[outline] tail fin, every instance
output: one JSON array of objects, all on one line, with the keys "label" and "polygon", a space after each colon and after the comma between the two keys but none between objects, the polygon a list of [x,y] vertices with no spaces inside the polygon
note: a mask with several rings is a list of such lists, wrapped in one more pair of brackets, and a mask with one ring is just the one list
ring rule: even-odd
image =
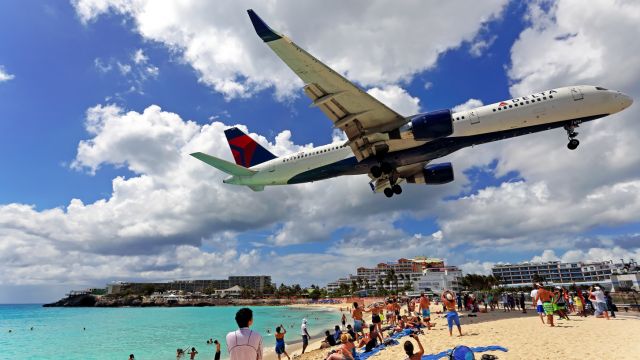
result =
[{"label": "tail fin", "polygon": [[276,158],[277,157],[263,147],[250,137],[237,128],[236,127],[225,130],[225,134],[236,164],[248,168]]}]

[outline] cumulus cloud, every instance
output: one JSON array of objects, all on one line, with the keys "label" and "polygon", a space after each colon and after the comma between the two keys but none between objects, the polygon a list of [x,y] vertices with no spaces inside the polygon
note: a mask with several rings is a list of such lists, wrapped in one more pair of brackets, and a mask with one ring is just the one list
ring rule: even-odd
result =
[{"label": "cumulus cloud", "polygon": [[482,100],[472,98],[462,104],[460,104],[452,108],[453,113],[454,112],[465,111],[482,106],[483,104]]},{"label": "cumulus cloud", "polygon": [[383,88],[379,88],[375,87],[366,91],[371,95],[403,116],[408,116],[416,114],[420,112],[419,98],[413,97],[404,89],[395,85],[391,85]]},{"label": "cumulus cloud", "polygon": [[640,249],[635,249],[633,252],[616,246],[612,248],[592,248],[585,250],[569,250],[558,256],[554,250],[550,249],[545,250],[539,255],[534,256],[530,261],[535,262],[560,261],[563,262],[596,262],[612,260],[616,262],[620,260],[628,261],[632,259],[638,259],[640,256]]},{"label": "cumulus cloud", "polygon": [[[581,145],[577,151],[566,150],[566,136],[563,130],[555,130],[466,149],[452,155],[453,162],[469,169],[475,164],[466,162],[472,156],[477,167],[497,161],[495,176],[500,177],[513,173],[525,181],[508,182],[478,190],[468,196],[444,203],[437,221],[441,226],[444,237],[453,241],[471,241],[478,247],[496,245],[501,249],[534,249],[578,247],[585,250],[603,240],[584,240],[582,234],[605,224],[610,226],[634,222],[640,194],[640,156],[636,149],[636,140],[640,135],[640,109],[635,105],[620,113],[579,127]],[[527,13],[528,26],[511,48],[511,65],[507,72],[512,81],[511,94],[516,96],[550,88],[575,84],[594,84],[622,90],[636,99],[640,99],[640,68],[636,54],[640,48],[633,35],[640,16],[640,3],[595,1],[586,9],[579,1],[562,0],[554,2],[538,1],[529,5]],[[607,239],[611,248],[625,242],[628,249],[638,248],[622,238]]]},{"label": "cumulus cloud", "polygon": [[[370,192],[367,176],[356,176],[282,188],[272,187],[257,194],[246,188],[221,184],[226,175],[189,156],[193,151],[202,151],[231,161],[231,156],[223,131],[229,126],[220,122],[200,125],[153,105],[141,112],[127,111],[115,105],[97,105],[87,110],[85,125],[90,138],[79,143],[76,157],[71,166],[80,171],[95,172],[105,165],[124,167],[134,175],[113,179],[112,193],[106,198],[87,204],[74,198],[64,207],[41,210],[22,204],[0,205],[0,269],[3,273],[1,284],[40,284],[56,280],[60,282],[89,282],[101,279],[170,279],[262,271],[273,274],[273,258],[269,252],[271,247],[318,241],[326,242],[336,230],[343,229],[358,236],[343,239],[342,247],[354,249],[360,235],[369,240],[370,247],[382,249],[390,247],[399,236],[407,239],[406,246],[396,252],[379,252],[374,259],[395,255],[404,256],[419,250],[424,241],[418,236],[406,235],[391,224],[407,208],[420,208],[437,201],[442,194],[454,194],[460,190],[456,184],[428,193],[418,188],[407,189],[408,195],[393,203]],[[283,131],[272,140],[250,133],[245,125],[235,124],[277,155],[294,152],[313,144],[298,145],[291,142],[291,131]],[[237,235],[251,231],[268,231],[271,235],[253,240],[265,244],[264,249],[237,241]],[[293,259],[340,259],[343,255],[338,251],[327,251],[324,255],[303,253],[288,255]],[[310,281],[329,280],[343,266],[324,273],[317,272]],[[329,265],[318,262],[317,269],[326,269]],[[284,271],[276,275],[287,278]],[[294,262],[285,269],[297,267]]]},{"label": "cumulus cloud", "polygon": [[0,65],[0,82],[3,82],[11,80],[15,78],[16,77],[12,74],[8,73],[2,65]]},{"label": "cumulus cloud", "polygon": [[295,76],[256,36],[245,11],[253,7],[272,27],[292,37],[296,42],[339,72],[364,86],[382,87],[408,81],[416,74],[434,66],[440,54],[457,47],[463,42],[472,40],[484,23],[500,16],[507,0],[495,0],[468,3],[455,1],[442,3],[428,2],[400,3],[390,7],[386,1],[369,2],[366,6],[333,1],[329,3],[287,1],[259,2],[224,2],[193,1],[187,6],[177,1],[117,0],[72,0],[80,20],[89,24],[101,15],[111,12],[124,15],[133,20],[135,30],[144,38],[161,43],[177,53],[196,70],[201,81],[229,98],[247,97],[268,87],[274,87],[278,98],[285,98],[296,94],[302,84]]}]

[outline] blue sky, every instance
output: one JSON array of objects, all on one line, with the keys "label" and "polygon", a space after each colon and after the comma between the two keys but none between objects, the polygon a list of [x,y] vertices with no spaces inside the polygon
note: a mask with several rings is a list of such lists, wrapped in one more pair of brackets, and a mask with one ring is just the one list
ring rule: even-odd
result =
[{"label": "blue sky", "polygon": [[[398,64],[373,54],[389,76],[374,78],[358,73],[358,61],[348,54],[330,55],[334,49],[304,30],[305,4],[297,4],[295,17],[280,3],[262,9],[260,3],[218,6],[204,22],[165,24],[162,15],[151,19],[135,8],[101,8],[94,1],[48,2],[35,0],[0,4],[0,69],[13,78],[0,82],[0,149],[3,170],[0,174],[0,243],[5,249],[5,275],[0,275],[0,287],[14,294],[0,296],[0,302],[47,301],[69,286],[100,285],[109,280],[223,277],[232,273],[272,272],[277,282],[325,283],[365,265],[412,255],[441,256],[471,272],[486,272],[493,263],[538,259],[590,260],[636,253],[640,225],[634,217],[590,209],[581,217],[564,216],[562,209],[593,208],[591,196],[606,194],[615,200],[624,184],[635,200],[638,175],[633,156],[627,163],[607,162],[588,153],[566,155],[562,133],[555,132],[473,148],[451,157],[459,177],[455,184],[437,189],[417,186],[394,202],[367,193],[366,179],[333,179],[326,184],[268,189],[262,195],[219,184],[221,176],[177,156],[192,144],[203,144],[197,133],[215,132],[207,143],[210,152],[231,158],[219,134],[224,126],[242,124],[281,151],[312,143],[316,145],[331,142],[332,124],[303,95],[288,70],[251,32],[249,20],[238,9],[253,7],[271,24],[290,24],[291,36],[299,45],[333,58],[339,69],[366,88],[402,88],[402,100],[419,98],[419,111],[450,108],[474,99],[486,104],[527,92],[576,83],[608,80],[632,96],[639,89],[626,80],[607,77],[613,68],[631,65],[604,62],[597,72],[574,72],[553,54],[585,45],[578,41],[591,41],[589,49],[606,46],[603,39],[553,37],[564,32],[564,9],[576,4],[529,3],[497,1],[470,9],[459,3],[441,11],[461,15],[450,24],[438,24],[418,40],[399,39],[408,55],[392,53]],[[151,162],[175,164],[150,150],[167,140],[129,137],[122,142],[127,125],[112,134],[106,130],[131,111],[130,121],[141,121],[152,104],[163,108],[159,114],[148,114],[150,126],[159,126],[155,119],[175,113],[179,120],[173,124],[191,138],[174,151],[182,174],[197,172],[208,178],[188,177],[172,183],[171,169],[157,172],[137,156],[148,153]],[[208,62],[207,54],[214,57],[230,49],[214,44],[196,56],[195,40],[208,30],[221,28],[241,35],[238,47],[249,46],[243,56],[260,58]],[[160,183],[185,192],[166,194],[164,209],[145,209],[141,191],[167,190]],[[630,139],[597,138],[603,134],[615,134],[630,115],[592,138],[615,144],[623,155]],[[375,3],[358,17],[359,25],[377,31]],[[550,42],[538,74],[527,49],[539,48]],[[218,80],[231,80],[250,89],[241,96],[221,89]],[[340,264],[287,274],[307,261]],[[443,34],[459,20],[470,27],[446,40]],[[94,133],[87,129],[92,108],[104,128]],[[394,12],[396,22],[410,21],[411,7]],[[582,179],[576,186],[555,169],[566,169]],[[529,146],[532,152],[549,154],[536,162],[519,149]],[[558,222],[545,227],[543,214],[558,211]],[[196,194],[218,194],[201,209]],[[72,198],[81,200],[81,220],[71,210]],[[188,9],[168,15],[166,22],[188,17]],[[141,179],[153,179],[153,188],[136,189]],[[345,49],[358,35],[337,42],[336,49]],[[389,42],[377,43],[374,35],[367,47],[385,49]],[[620,200],[622,207],[634,212],[636,202]],[[58,233],[61,228],[78,232],[68,239]],[[119,259],[130,266],[107,271]],[[540,215],[542,224],[520,225]],[[144,11],[167,11],[148,3]],[[116,185],[118,176],[127,187],[126,193]],[[149,226],[145,230],[135,229],[131,221]],[[637,135],[639,129],[626,127],[629,136]],[[321,195],[326,191],[337,193],[332,199]],[[423,3],[425,15],[434,7]],[[605,173],[592,177],[594,167]],[[138,205],[128,208],[126,197]],[[331,14],[319,13],[313,22]],[[31,261],[27,255],[43,251]],[[89,141],[89,151],[78,144]],[[193,7],[208,9],[206,2]],[[124,228],[135,232],[122,236]],[[185,206],[188,210],[167,212]]]}]

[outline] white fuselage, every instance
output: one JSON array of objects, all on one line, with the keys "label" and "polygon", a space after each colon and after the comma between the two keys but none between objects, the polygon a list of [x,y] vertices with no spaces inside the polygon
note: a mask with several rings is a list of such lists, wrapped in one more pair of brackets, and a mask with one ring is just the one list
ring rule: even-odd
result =
[{"label": "white fuselage", "polygon": [[[583,85],[553,89],[468,110],[453,113],[453,133],[449,137],[466,137],[540,125],[562,122],[569,120],[608,115],[621,111],[632,104],[631,98],[617,91],[613,91],[591,86]],[[251,186],[287,184],[294,176],[339,162],[354,156],[352,150],[345,142],[312,148],[271,160],[250,168],[257,172],[251,176],[236,176],[226,179],[225,183]],[[425,144],[425,142],[411,139],[392,140],[395,145],[391,146],[392,151],[412,148]]]}]

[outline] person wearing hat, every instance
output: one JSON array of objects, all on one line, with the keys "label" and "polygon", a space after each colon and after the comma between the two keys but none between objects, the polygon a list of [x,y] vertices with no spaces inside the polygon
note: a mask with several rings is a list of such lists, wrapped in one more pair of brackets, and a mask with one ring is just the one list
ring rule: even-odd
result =
[{"label": "person wearing hat", "polygon": [[308,345],[310,338],[311,338],[308,331],[307,324],[307,319],[303,318],[301,326],[301,332],[303,343],[302,353],[303,355]]},{"label": "person wearing hat", "polygon": [[450,336],[452,336],[453,323],[455,322],[460,336],[462,336],[460,322],[458,314],[456,310],[456,298],[453,292],[449,290],[445,290],[442,294],[441,299],[442,297],[443,305],[446,307],[447,311],[446,317],[447,319]]},{"label": "person wearing hat", "polygon": [[595,313],[596,317],[601,318],[605,318],[609,321],[609,315],[607,309],[606,300],[603,290],[598,286],[592,286],[590,289],[590,298],[595,304]]}]

